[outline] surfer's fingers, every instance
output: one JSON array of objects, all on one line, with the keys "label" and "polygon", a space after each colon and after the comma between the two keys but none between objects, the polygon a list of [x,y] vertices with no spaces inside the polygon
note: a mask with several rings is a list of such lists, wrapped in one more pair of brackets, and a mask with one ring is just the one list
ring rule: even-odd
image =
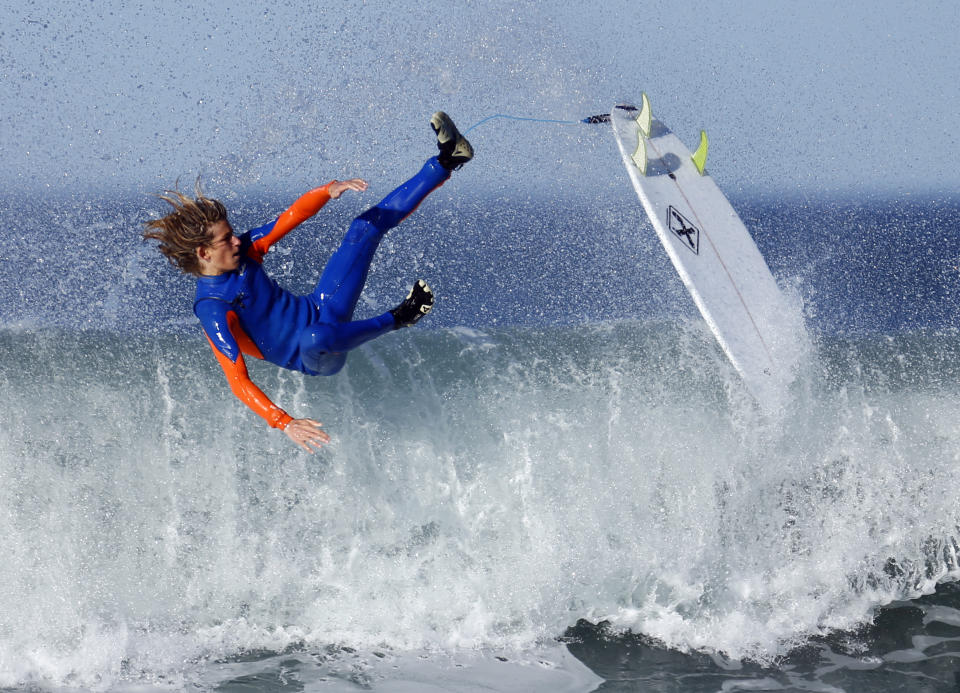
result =
[{"label": "surfer's fingers", "polygon": [[333,181],[328,188],[328,192],[332,199],[338,199],[345,191],[350,190],[362,192],[366,190],[368,184],[362,179],[357,178],[344,181]]},{"label": "surfer's fingers", "polygon": [[326,441],[317,436],[304,436],[303,440],[297,441],[298,445],[312,454],[315,449],[320,450]]},{"label": "surfer's fingers", "polygon": [[285,431],[290,439],[297,445],[308,452],[314,452],[307,444],[308,438],[303,432],[298,430],[291,431]]},{"label": "surfer's fingers", "polygon": [[305,419],[301,420],[310,428],[308,430],[311,437],[318,437],[327,442],[329,441],[329,436],[326,432],[322,430],[322,423],[311,419]]},{"label": "surfer's fingers", "polygon": [[320,422],[310,419],[305,419],[303,428],[299,432],[304,442],[307,442],[319,448],[323,444],[330,442],[330,437],[326,432],[322,430]]},{"label": "surfer's fingers", "polygon": [[321,423],[311,419],[298,419],[289,423],[284,432],[294,443],[309,452],[313,452],[313,448],[310,447],[311,444],[318,448],[324,443],[328,443],[330,439],[329,435],[320,428]]}]

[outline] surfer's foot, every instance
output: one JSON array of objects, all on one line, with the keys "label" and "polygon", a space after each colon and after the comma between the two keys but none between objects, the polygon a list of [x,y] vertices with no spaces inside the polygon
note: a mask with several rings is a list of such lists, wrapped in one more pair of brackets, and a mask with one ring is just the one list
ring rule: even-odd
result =
[{"label": "surfer's foot", "polygon": [[434,302],[434,296],[430,288],[423,279],[418,279],[404,301],[389,312],[393,315],[395,322],[395,328],[407,327],[416,323],[432,309]]},{"label": "surfer's foot", "polygon": [[441,111],[437,111],[431,118],[430,124],[437,137],[437,144],[440,151],[438,158],[441,165],[449,171],[455,170],[473,158],[473,148],[467,139],[461,135],[453,122],[448,115]]}]

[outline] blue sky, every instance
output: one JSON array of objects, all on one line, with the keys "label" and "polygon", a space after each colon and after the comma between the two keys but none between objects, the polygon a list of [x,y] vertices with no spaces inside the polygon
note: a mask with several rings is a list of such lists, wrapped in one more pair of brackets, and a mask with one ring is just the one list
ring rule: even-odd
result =
[{"label": "blue sky", "polygon": [[[7,189],[124,192],[152,191],[201,174],[216,187],[286,189],[352,176],[396,178],[396,170],[429,153],[428,115],[437,107],[448,111],[465,128],[494,113],[561,119],[577,119],[649,93],[656,114],[691,146],[703,126],[711,136],[710,170],[727,192],[783,192],[817,196],[851,192],[955,192],[960,178],[955,162],[960,104],[960,50],[955,36],[960,10],[955,2],[710,2],[449,2],[265,3],[212,1],[199,3],[59,2],[44,0],[0,7],[0,174]],[[565,191],[595,179],[600,187],[617,184],[610,171],[619,164],[610,132],[584,126],[553,126],[496,120],[475,129],[477,189],[538,191],[549,181]]]}]

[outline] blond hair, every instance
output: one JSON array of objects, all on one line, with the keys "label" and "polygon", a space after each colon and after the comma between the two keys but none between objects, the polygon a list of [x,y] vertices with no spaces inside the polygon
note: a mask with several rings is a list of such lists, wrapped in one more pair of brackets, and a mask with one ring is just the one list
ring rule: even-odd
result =
[{"label": "blond hair", "polygon": [[170,262],[184,272],[195,275],[200,275],[200,265],[196,249],[210,242],[209,225],[227,219],[227,212],[223,204],[217,200],[205,197],[202,193],[198,179],[195,188],[196,199],[192,199],[175,190],[156,195],[173,207],[173,211],[161,218],[146,222],[142,238],[159,241],[158,249]]}]

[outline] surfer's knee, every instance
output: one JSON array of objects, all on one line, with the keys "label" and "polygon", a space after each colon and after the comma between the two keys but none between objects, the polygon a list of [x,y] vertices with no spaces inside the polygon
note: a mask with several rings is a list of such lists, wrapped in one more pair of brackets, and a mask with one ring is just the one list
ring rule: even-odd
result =
[{"label": "surfer's knee", "polygon": [[343,369],[347,355],[333,351],[337,336],[336,330],[333,326],[322,323],[318,323],[304,328],[300,338],[300,352],[302,361],[310,370],[322,375],[333,375]]},{"label": "surfer's knee", "polygon": [[384,210],[374,206],[354,219],[349,228],[345,237],[346,243],[356,244],[361,243],[370,238],[382,235],[391,227],[384,218]]}]

